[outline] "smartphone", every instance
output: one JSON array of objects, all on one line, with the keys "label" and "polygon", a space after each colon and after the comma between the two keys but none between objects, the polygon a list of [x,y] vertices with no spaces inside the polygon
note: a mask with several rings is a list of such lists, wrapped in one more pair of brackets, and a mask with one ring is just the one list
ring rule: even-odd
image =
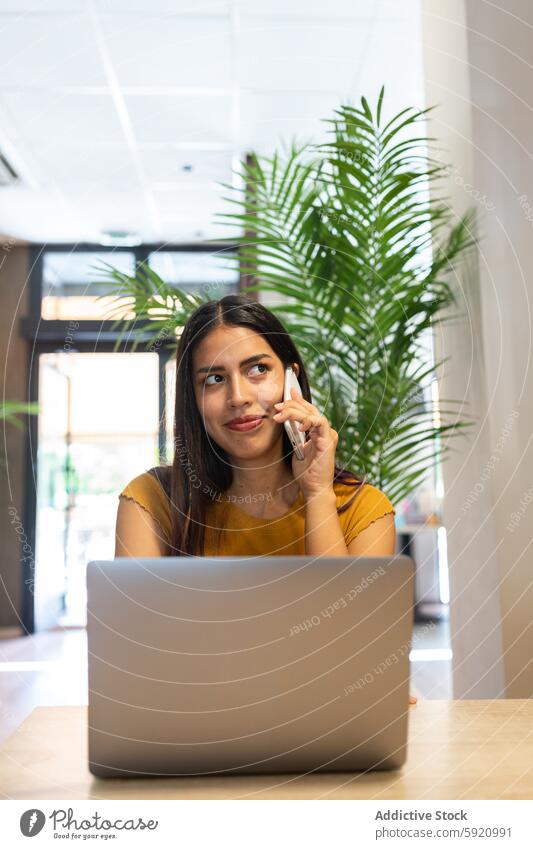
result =
[{"label": "smartphone", "polygon": [[[304,454],[302,448],[305,443],[305,436],[304,432],[298,429],[300,423],[292,420],[284,420],[284,426],[288,435],[298,460],[304,460]],[[304,397],[297,377],[291,366],[285,369],[284,394],[283,401],[292,400],[290,391],[293,387]]]}]

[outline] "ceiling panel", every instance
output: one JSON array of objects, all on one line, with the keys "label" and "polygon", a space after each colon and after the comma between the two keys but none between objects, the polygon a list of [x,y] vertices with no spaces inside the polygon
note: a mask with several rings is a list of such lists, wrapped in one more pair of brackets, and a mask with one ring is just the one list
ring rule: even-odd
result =
[{"label": "ceiling panel", "polygon": [[110,56],[120,83],[125,86],[144,86],[229,87],[231,83],[231,49],[229,19],[144,17],[141,21],[135,16],[111,17],[106,16],[101,19]]},{"label": "ceiling panel", "polygon": [[232,143],[232,103],[229,97],[211,97],[193,98],[169,96],[128,96],[126,101],[136,136],[138,142],[170,142],[174,143],[209,142]]},{"label": "ceiling panel", "polygon": [[0,105],[7,109],[20,135],[31,140],[34,146],[39,146],[46,140],[57,144],[66,143],[71,144],[96,145],[104,143],[124,143],[123,133],[112,98],[108,95],[93,95],[58,93],[53,91],[37,92],[29,90],[18,93],[0,93]]},{"label": "ceiling panel", "polygon": [[87,188],[84,192],[75,197],[75,205],[87,215],[91,216],[98,215],[101,222],[101,229],[136,229],[140,221],[147,222],[147,217],[143,214],[140,202],[139,192],[135,191],[135,183],[129,189],[118,193],[110,191],[104,186],[96,186]]},{"label": "ceiling panel", "polygon": [[[60,12],[71,13],[84,10],[86,6],[85,0],[0,0],[0,13],[16,14],[18,16],[30,13],[43,14],[47,14]],[[0,21],[0,29],[4,22]]]},{"label": "ceiling panel", "polygon": [[361,22],[354,25],[344,26],[314,22],[299,25],[270,20],[262,23],[249,21],[243,24],[237,55],[238,79],[245,81],[246,88],[276,91],[328,91],[341,92],[349,88],[358,56],[363,52],[371,27],[371,22]]},{"label": "ceiling panel", "polygon": [[332,117],[333,109],[337,107],[340,101],[336,95],[304,93],[296,97],[289,93],[254,93],[243,96],[241,108],[241,138],[244,146],[262,152],[270,150],[284,141],[288,143],[295,134],[300,142],[311,140],[315,142],[327,141],[326,126],[320,119]]},{"label": "ceiling panel", "polygon": [[[22,175],[20,184],[0,191],[0,231],[21,238],[54,241],[97,239],[101,229],[133,229],[145,240],[229,236],[236,230],[215,223],[212,216],[224,208],[222,182],[233,182],[232,167],[249,149],[268,155],[283,143],[326,140],[328,125],[323,122],[341,102],[358,103],[363,92],[374,102],[382,83],[386,83],[386,113],[411,105],[424,106],[421,37],[421,0],[263,0],[90,0],[0,0],[0,146]],[[90,10],[95,9],[103,35],[103,56],[93,34]]]},{"label": "ceiling panel", "polygon": [[0,16],[1,51],[0,56],[0,86],[55,86],[67,84],[73,86],[105,85],[106,81],[103,69],[98,55],[92,30],[83,15],[52,15],[46,16],[21,15],[17,16]]},{"label": "ceiling panel", "polygon": [[[212,152],[191,150],[187,151],[168,148],[157,150],[141,148],[140,155],[147,179],[153,183],[172,182],[177,181],[194,185],[196,182],[218,181],[231,182],[232,156],[231,152]],[[190,165],[191,170],[187,170]]]},{"label": "ceiling panel", "polygon": [[150,0],[150,3],[145,0],[95,0],[96,7],[103,14],[109,13],[120,14],[139,14],[144,16],[166,14],[178,16],[182,15],[199,16],[229,15],[232,0]]},{"label": "ceiling panel", "polygon": [[41,169],[41,173],[49,179],[55,179],[62,189],[77,192],[85,185],[111,187],[122,190],[138,183],[138,178],[131,152],[127,147],[103,148],[69,147],[48,145],[39,148],[36,157]]},{"label": "ceiling panel", "polygon": [[174,213],[184,215],[201,212],[203,208],[209,213],[216,210],[220,207],[220,194],[216,189],[216,187],[199,185],[195,187],[183,188],[178,191],[166,192],[162,192],[154,191],[154,199],[159,213],[163,216],[167,216]]},{"label": "ceiling panel", "polygon": [[218,240],[237,237],[239,230],[234,225],[227,227],[216,223],[209,215],[188,211],[184,214],[176,213],[168,217],[162,217],[160,221],[161,241],[176,242],[176,233],[180,233],[180,239],[184,241],[207,240],[205,239]]},{"label": "ceiling panel", "polygon": [[[367,18],[373,15],[379,6],[380,0],[337,0],[327,3],[322,0],[235,0],[239,13],[243,16],[289,18],[300,18],[305,21],[314,18],[333,20],[337,18]],[[393,1],[399,4],[399,0]]]},{"label": "ceiling panel", "polygon": [[206,187],[199,186],[191,189],[184,188],[179,191],[167,192],[154,192],[154,198],[158,212],[162,219],[169,219],[174,216],[183,219],[190,216],[199,220],[204,212],[206,220],[214,220],[215,213],[220,213],[224,211],[229,211],[227,202],[222,199],[222,193],[217,190],[216,186]]},{"label": "ceiling panel", "polygon": [[99,191],[87,191],[75,198],[73,205],[80,219],[86,222],[86,227],[91,233],[91,241],[100,241],[100,235],[108,231],[126,231],[136,234],[141,234],[141,238],[146,239],[150,233],[153,238],[157,236],[141,193],[131,190],[118,192],[109,187],[101,186]]},{"label": "ceiling panel", "polygon": [[[421,18],[421,7],[420,0],[401,0],[401,3],[396,0],[379,0],[378,7],[380,21],[387,22],[393,21],[397,19],[411,20],[417,28]],[[416,38],[416,34],[412,32],[411,39]]]},{"label": "ceiling panel", "polygon": [[246,18],[271,19],[275,18],[287,20],[292,19],[304,22],[311,20],[333,21],[338,20],[358,20],[362,21],[378,17],[382,19],[393,20],[405,18],[419,13],[420,0],[331,0],[327,3],[322,0],[234,0],[236,8],[244,23]]},{"label": "ceiling panel", "polygon": [[0,231],[18,234],[29,241],[61,241],[66,238],[75,242],[81,238],[80,234],[84,232],[83,223],[74,211],[71,203],[59,193],[52,190],[42,191],[30,189],[24,186],[5,188],[1,189],[0,220]]}]

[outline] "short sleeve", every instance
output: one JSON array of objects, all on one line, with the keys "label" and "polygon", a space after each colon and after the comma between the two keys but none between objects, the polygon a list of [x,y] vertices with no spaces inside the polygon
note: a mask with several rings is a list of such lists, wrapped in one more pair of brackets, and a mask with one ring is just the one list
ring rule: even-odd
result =
[{"label": "short sleeve", "polygon": [[346,545],[350,544],[353,539],[376,520],[390,513],[395,514],[395,508],[384,492],[369,484],[365,484],[352,503],[345,512],[338,515],[343,529]]},{"label": "short sleeve", "polygon": [[156,478],[146,471],[129,482],[119,494],[119,498],[131,499],[148,512],[158,524],[169,542],[170,541],[171,531],[171,514],[168,499],[162,487]]}]

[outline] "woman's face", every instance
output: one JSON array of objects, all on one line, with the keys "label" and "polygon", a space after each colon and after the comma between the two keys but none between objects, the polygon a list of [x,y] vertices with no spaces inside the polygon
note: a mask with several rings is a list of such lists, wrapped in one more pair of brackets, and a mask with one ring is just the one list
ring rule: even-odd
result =
[{"label": "woman's face", "polygon": [[[283,400],[284,378],[284,367],[282,362],[263,336],[244,327],[219,327],[207,335],[196,348],[193,355],[193,373],[196,401],[207,432],[212,439],[232,457],[255,458],[269,451],[282,437],[282,425],[274,421],[272,417],[276,412],[274,404]],[[254,418],[249,424],[233,422],[242,417]],[[298,364],[293,364],[294,371],[298,374]]]}]

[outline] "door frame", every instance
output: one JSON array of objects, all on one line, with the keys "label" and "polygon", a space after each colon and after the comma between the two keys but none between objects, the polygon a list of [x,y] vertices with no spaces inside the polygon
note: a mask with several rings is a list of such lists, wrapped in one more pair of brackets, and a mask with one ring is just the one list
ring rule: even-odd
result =
[{"label": "door frame", "polygon": [[[20,336],[27,340],[26,378],[28,389],[28,401],[38,401],[39,373],[39,357],[41,353],[64,352],[65,340],[72,331],[72,322],[76,321],[75,344],[69,350],[84,353],[145,353],[141,343],[150,341],[150,335],[142,336],[142,323],[136,323],[136,342],[128,332],[121,341],[119,351],[114,348],[123,330],[111,320],[47,320],[41,318],[43,271],[43,259],[46,251],[70,253],[99,253],[106,252],[134,254],[136,267],[147,262],[151,253],[159,251],[194,253],[239,253],[239,245],[228,240],[199,243],[159,243],[110,247],[92,243],[31,244],[28,279],[29,295],[27,316],[20,319],[19,330]],[[32,553],[29,559],[21,555],[22,600],[20,621],[25,634],[33,634],[35,630],[35,606],[34,601],[37,492],[38,415],[28,415],[25,434],[26,448],[24,477],[23,518],[26,535]],[[165,366],[172,352],[163,344],[157,348],[159,368],[159,455],[163,457],[166,449],[165,404]],[[246,292],[247,282],[240,268],[236,291]],[[257,297],[253,292],[250,297]]]},{"label": "door frame", "polygon": [[[23,520],[28,542],[31,548],[32,557],[21,559],[22,583],[22,600],[21,623],[25,634],[35,634],[35,567],[36,545],[38,453],[39,443],[38,435],[39,423],[39,415],[27,416],[25,479],[24,487]],[[28,346],[29,401],[39,401],[39,359],[41,354],[65,352],[49,339],[39,341],[35,339]],[[159,457],[164,456],[166,447],[165,384],[165,367],[172,354],[167,350],[160,348],[155,352],[158,357],[158,415],[159,419],[158,436]],[[114,343],[111,339],[97,342],[81,341],[70,350],[75,353],[121,353],[142,354],[147,352],[141,347],[132,350],[132,343],[122,345],[120,351],[115,351]],[[69,322],[60,322],[67,326]],[[61,338],[64,343],[65,336]]]}]

